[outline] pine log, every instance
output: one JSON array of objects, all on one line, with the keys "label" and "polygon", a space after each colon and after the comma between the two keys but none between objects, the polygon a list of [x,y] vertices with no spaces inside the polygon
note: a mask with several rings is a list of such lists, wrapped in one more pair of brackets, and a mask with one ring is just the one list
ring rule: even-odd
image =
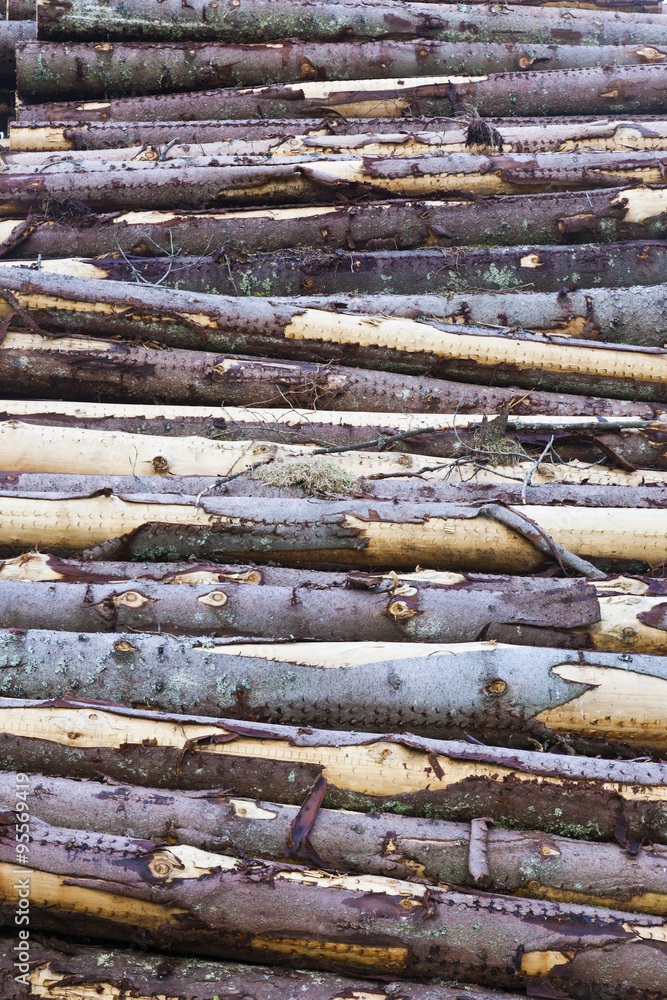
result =
[{"label": "pine log", "polygon": [[46,397],[105,400],[164,400],[168,403],[233,404],[258,407],[284,405],[326,410],[435,413],[478,412],[485,407],[499,411],[508,405],[517,413],[585,414],[609,418],[621,415],[650,419],[661,410],[661,406],[605,398],[483,386],[431,378],[331,365],[186,351],[98,338],[75,337],[55,338],[35,334],[7,333],[0,348],[0,378],[4,393],[23,398]]},{"label": "pine log", "polygon": [[[300,248],[252,255],[222,251],[203,257],[179,256],[177,263],[170,257],[151,255],[140,260],[120,259],[118,252],[108,257],[54,259],[39,262],[43,272],[130,282],[139,275],[145,282],[184,290],[223,295],[265,295],[268,287],[272,296],[317,295],[443,295],[449,292],[522,289],[526,291],[559,292],[565,289],[613,288],[662,284],[667,273],[667,246],[664,240],[561,246],[530,245],[492,248],[470,247],[401,250],[347,251],[342,267],[341,249],[308,251]],[[37,266],[35,261],[0,261],[0,266]]]},{"label": "pine log", "polygon": [[[417,565],[430,569],[522,573],[544,566],[545,554],[525,537],[496,519],[490,510],[455,504],[422,503],[402,506],[357,500],[271,500],[212,497],[183,497],[137,494],[126,498],[116,495],[68,498],[54,494],[26,496],[0,493],[0,548],[9,556],[38,546],[66,555],[86,548],[94,558],[160,561],[191,558],[218,561],[276,562],[285,565],[325,568],[387,568],[411,570]],[[646,511],[639,520],[632,511],[611,508],[588,511],[525,504],[518,509],[566,550],[613,573],[629,566],[638,573],[667,560],[667,520],[661,509]]]},{"label": "pine log", "polygon": [[[290,203],[324,204],[332,198],[332,190],[345,197],[412,198],[453,195],[478,196],[541,192],[551,188],[597,188],[663,183],[667,154],[647,152],[609,153],[589,152],[503,155],[449,154],[445,156],[348,159],[344,157],[278,158],[262,166],[255,163],[220,165],[216,158],[192,157],[165,162],[137,161],[87,163],[80,171],[67,164],[52,172],[30,171],[29,166],[0,174],[0,216],[14,218],[23,212],[48,210],[48,202],[77,201],[91,209],[117,210],[126,209],[172,209],[174,201],[173,180],[178,178],[178,209]],[[657,214],[652,189],[642,188],[632,195],[638,217]],[[660,205],[664,202],[661,192],[657,197]]]},{"label": "pine log", "polygon": [[[84,1000],[86,994],[101,998],[118,996],[119,988],[145,1000],[162,1000],[166,996],[187,996],[188,1000],[211,1000],[213,982],[221,996],[240,996],[254,1000],[286,1000],[293,997],[306,997],[310,1000],[331,1000],[335,997],[371,996],[376,1000],[396,1000],[396,989],[385,978],[369,980],[367,973],[355,978],[331,973],[285,970],[278,967],[179,958],[142,950],[90,946],[68,939],[49,938],[48,942],[34,935],[30,940],[30,960],[35,963],[18,983],[15,979],[17,954],[14,950],[15,938],[0,939],[0,1000],[32,1000],[39,995],[72,1000]],[[462,988],[449,986],[437,979],[428,983],[402,982],[411,1000],[459,1000]],[[518,994],[501,993],[469,985],[465,989],[465,1000],[521,1000]]]},{"label": "pine log", "polygon": [[16,71],[15,50],[17,45],[21,40],[34,38],[36,33],[35,23],[25,20],[0,20],[0,86],[15,87],[16,77]]},{"label": "pine log", "polygon": [[443,72],[471,75],[535,70],[539,71],[597,66],[642,65],[665,61],[667,53],[651,46],[521,45],[446,42],[421,38],[318,42],[295,40],[255,45],[212,43],[92,43],[22,42],[16,49],[17,90],[23,99],[50,101],[56,93],[59,99],[106,98],[142,94],[200,90],[218,87],[265,85],[298,80],[347,80],[371,78],[433,76]]},{"label": "pine log", "polygon": [[89,102],[80,100],[19,104],[18,121],[78,121],[82,119],[112,121],[242,119],[257,116],[276,119],[311,118],[319,114],[364,118],[432,117],[459,113],[472,105],[481,116],[513,116],[623,114],[659,114],[663,112],[667,67],[659,63],[636,66],[593,66],[569,69],[495,73],[485,75],[389,77],[334,81],[305,80],[298,83],[280,83],[243,89],[219,88],[199,91],[113,98]]},{"label": "pine log", "polygon": [[[408,576],[392,596],[390,579],[376,577],[376,591],[364,591],[374,580],[349,580],[354,589],[306,581],[291,588],[242,582],[176,585],[142,580],[116,584],[0,580],[0,622],[10,630],[0,633],[3,696],[28,699],[95,698],[115,704],[138,704],[164,712],[201,712],[213,717],[354,730],[361,725],[372,731],[405,731],[436,739],[464,739],[468,734],[496,746],[575,750],[581,753],[649,753],[665,759],[667,747],[662,710],[667,689],[664,595],[630,597],[651,592],[649,582],[629,579],[598,583],[598,594],[585,582],[492,578],[420,584]],[[209,640],[224,635],[282,640],[278,645]],[[631,667],[609,654],[632,650]],[[583,664],[576,653],[549,645],[588,650]],[[85,659],[81,655],[81,633],[85,633]],[[284,638],[319,640],[291,643]],[[635,637],[625,642],[624,630]]]},{"label": "pine log", "polygon": [[[569,996],[585,999],[594,987],[601,1000],[630,1000],[638,995],[657,995],[667,989],[667,968],[664,958],[667,925],[662,917],[560,903],[526,901],[470,890],[453,890],[380,876],[328,874],[316,869],[207,852],[187,845],[160,843],[47,825],[34,820],[35,833],[30,848],[30,925],[48,931],[66,927],[71,934],[137,942],[157,948],[219,957],[347,971],[448,978],[508,988],[567,984]],[[3,890],[2,913],[9,918],[22,899],[15,869],[16,844],[11,812],[0,827],[0,880]],[[479,962],[480,939],[484,941],[484,963]]]},{"label": "pine log", "polygon": [[[619,845],[577,840],[535,832],[509,831],[489,824],[486,834],[488,874],[476,880],[470,870],[470,825],[439,820],[371,813],[352,826],[349,812],[320,808],[308,834],[309,844],[291,852],[293,859],[319,857],[325,869],[402,878],[418,877],[433,883],[448,883],[515,895],[539,897],[567,903],[613,907],[663,915],[667,912],[667,880],[664,863],[665,851],[658,845],[631,855]],[[286,842],[299,809],[295,806],[227,797],[221,792],[206,795],[125,785],[112,790],[97,782],[29,775],[29,802],[32,815],[53,826],[78,824],[107,834],[186,844],[202,850],[283,861]],[[0,774],[0,802],[6,811],[15,804],[16,773]],[[123,808],[109,808],[117,800]],[[439,1000],[449,1000],[444,992]]]},{"label": "pine log", "polygon": [[6,0],[5,16],[7,20],[20,21],[34,21],[36,16],[36,4],[35,0]]},{"label": "pine log", "polygon": [[[541,333],[504,327],[491,332],[486,327],[414,320],[384,316],[344,314],[309,308],[298,299],[274,300],[195,294],[157,287],[91,279],[83,282],[71,276],[48,275],[18,267],[1,267],[0,272],[0,317],[15,315],[19,308],[41,329],[48,328],[64,333],[116,334],[142,339],[157,339],[174,347],[255,352],[309,362],[337,362],[344,348],[345,361],[361,367],[384,369],[415,375],[425,373],[461,381],[518,386],[525,389],[588,394],[595,392],[617,398],[658,402],[667,401],[667,351],[662,348],[618,346],[566,336],[568,331]],[[664,286],[657,285],[656,298],[664,293]]]},{"label": "pine log", "polygon": [[185,9],[178,0],[163,0],[159,10],[145,0],[116,0],[112,5],[105,0],[77,0],[66,8],[54,0],[42,0],[37,7],[38,39],[57,41],[195,41],[260,42],[289,37],[317,41],[362,38],[429,37],[451,42],[642,45],[663,46],[667,41],[667,27],[660,14],[625,13],[597,10],[593,13],[537,7],[508,6],[502,18],[479,5],[461,13],[454,6],[386,0],[372,4],[353,2],[334,3],[322,0],[307,8],[282,0],[273,1],[269,12],[260,0],[250,0],[239,8],[218,5],[215,9],[202,0]]},{"label": "pine log", "polygon": [[[17,153],[33,151],[51,152],[72,150],[89,151],[105,149],[109,155],[116,148],[147,145],[169,145],[174,139],[180,144],[261,141],[283,142],[297,136],[343,141],[361,133],[398,134],[404,138],[435,130],[450,151],[463,151],[467,130],[467,121],[454,121],[450,118],[430,118],[416,123],[409,120],[374,118],[371,123],[366,119],[317,119],[224,121],[124,122],[93,122],[59,123],[44,122],[10,123],[10,149]],[[579,148],[625,149],[662,148],[664,137],[664,117],[626,115],[622,119],[612,116],[573,116],[541,119],[494,118],[487,122],[501,133],[504,152],[554,152]]]},{"label": "pine log", "polygon": [[322,730],[162,713],[95,702],[29,701],[4,698],[0,700],[1,770],[37,771],[47,775],[127,782],[154,787],[228,791],[234,795],[301,806],[314,780],[321,776],[327,781],[324,806],[366,812],[383,811],[463,822],[485,815],[501,826],[554,833],[575,838],[663,843],[667,841],[667,764],[582,757],[433,740],[411,735],[384,735]]}]

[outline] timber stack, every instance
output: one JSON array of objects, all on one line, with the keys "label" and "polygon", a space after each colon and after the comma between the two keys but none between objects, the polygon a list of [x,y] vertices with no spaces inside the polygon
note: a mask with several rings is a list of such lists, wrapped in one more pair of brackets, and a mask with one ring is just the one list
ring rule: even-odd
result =
[{"label": "timber stack", "polygon": [[512,6],[377,0],[9,0],[0,27],[0,114],[9,118],[0,161],[0,998],[187,1000],[663,1000],[667,990],[667,21],[658,0],[523,0]]}]

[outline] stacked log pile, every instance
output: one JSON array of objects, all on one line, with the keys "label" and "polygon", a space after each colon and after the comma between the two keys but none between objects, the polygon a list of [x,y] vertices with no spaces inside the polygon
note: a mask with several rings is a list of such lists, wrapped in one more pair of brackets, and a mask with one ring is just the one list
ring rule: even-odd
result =
[{"label": "stacked log pile", "polygon": [[657,0],[530,0],[507,6],[380,0],[67,0],[8,0],[0,31],[0,103],[11,115],[0,161],[0,999],[291,1000],[655,1000],[667,996],[667,635],[667,21]]}]

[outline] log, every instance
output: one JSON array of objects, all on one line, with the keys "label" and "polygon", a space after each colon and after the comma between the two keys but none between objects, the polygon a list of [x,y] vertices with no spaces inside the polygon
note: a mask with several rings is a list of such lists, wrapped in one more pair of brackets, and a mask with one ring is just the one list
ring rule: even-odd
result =
[{"label": "log", "polygon": [[[220,165],[216,158],[194,157],[170,161],[125,161],[121,163],[94,161],[77,170],[66,164],[51,172],[30,171],[29,166],[0,174],[0,216],[13,219],[23,212],[44,213],[52,200],[62,213],[62,203],[74,200],[91,209],[117,210],[126,209],[174,209],[173,179],[178,177],[178,209],[299,203],[325,205],[334,191],[343,197],[410,198],[455,195],[480,196],[539,192],[556,187],[605,188],[625,185],[663,184],[667,154],[644,152],[622,154],[595,152],[524,155],[449,154],[445,156],[349,159],[344,157],[316,158],[278,158],[262,166],[255,163]],[[645,218],[646,202],[650,216],[658,214],[651,189],[642,189],[632,195],[637,216]],[[86,214],[78,204],[75,214]],[[662,194],[657,195],[659,206],[663,206]]]},{"label": "log", "polygon": [[472,105],[480,115],[517,117],[558,115],[659,114],[664,111],[663,95],[667,79],[667,67],[659,63],[635,66],[593,66],[570,69],[496,73],[480,76],[440,75],[330,81],[309,80],[239,89],[221,88],[189,92],[120,97],[89,102],[81,100],[18,104],[18,121],[170,121],[194,119],[243,119],[257,116],[276,119],[311,118],[320,115],[365,118],[429,117],[458,114]]},{"label": "log", "polygon": [[[30,923],[39,930],[67,929],[76,936],[95,936],[140,943],[166,950],[350,972],[453,978],[507,988],[566,985],[570,996],[584,1000],[595,986],[600,1000],[625,1000],[667,989],[664,942],[667,925],[661,917],[559,903],[526,901],[472,890],[453,890],[379,876],[331,874],[305,867],[211,853],[191,847],[50,826],[37,820],[30,850]],[[0,878],[3,889],[2,913],[8,917],[19,904],[21,884],[16,889],[16,844],[11,812],[0,830]],[[484,933],[485,962],[479,963],[479,934]],[[441,943],[433,948],[434,935]]]},{"label": "log", "polygon": [[329,410],[432,413],[477,412],[485,406],[498,410],[510,405],[515,413],[587,414],[610,418],[621,415],[651,418],[661,410],[659,405],[593,397],[471,385],[467,383],[332,365],[208,353],[139,345],[130,342],[81,337],[53,338],[36,334],[8,333],[0,346],[0,374],[4,393],[22,398],[71,396],[78,399],[135,400],[164,400],[169,403],[237,404],[257,407],[283,405]]},{"label": "log", "polygon": [[598,66],[644,65],[665,60],[667,53],[650,46],[525,45],[444,42],[421,38],[320,42],[293,40],[257,45],[179,42],[166,44],[145,42],[95,43],[21,42],[16,49],[16,76],[19,95],[30,102],[68,99],[125,97],[130,95],[201,90],[217,87],[254,86],[301,80],[348,80],[370,78],[434,76],[444,71],[464,75],[564,69]]},{"label": "log", "polygon": [[[250,508],[245,498],[181,497],[140,494],[129,496],[64,497],[57,494],[23,496],[4,492],[0,494],[0,547],[9,556],[37,546],[66,555],[86,548],[93,558],[159,561],[196,558],[217,561],[274,562],[285,565],[325,568],[387,568],[411,570],[417,565],[430,569],[517,573],[529,572],[544,565],[544,554],[523,536],[479,508],[426,502],[398,508],[392,503],[371,506],[363,500],[254,500]],[[518,509],[567,550],[613,572],[629,565],[640,573],[667,560],[667,517],[661,509],[646,511],[639,523],[632,511],[611,508],[588,511],[525,504]]]},{"label": "log", "polygon": [[[326,869],[402,878],[418,876],[425,881],[477,888],[481,885],[495,892],[665,915],[667,908],[667,879],[664,868],[664,851],[658,845],[631,855],[618,844],[583,841],[531,831],[510,831],[489,824],[486,836],[489,874],[476,881],[469,869],[470,824],[385,814],[369,814],[351,827],[349,812],[320,808],[307,836],[311,849]],[[29,775],[29,800],[31,815],[54,826],[80,824],[107,834],[152,839],[164,844],[174,840],[203,850],[284,861],[286,840],[299,811],[296,806],[228,797],[221,792],[206,794],[124,785],[114,789],[93,781]],[[16,773],[0,774],[0,801],[6,811],[15,805]],[[308,862],[308,844],[290,853],[291,857]],[[123,808],[109,808],[116,799]],[[438,1000],[450,1000],[443,991]]]},{"label": "log", "polygon": [[[148,283],[217,295],[264,295],[268,287],[272,296],[317,295],[440,295],[471,290],[560,292],[564,289],[614,288],[663,284],[667,270],[667,247],[664,240],[603,244],[562,246],[526,245],[518,247],[434,249],[347,251],[342,268],[341,250],[319,249],[313,252],[299,248],[252,255],[222,251],[203,257],[179,256],[177,263],[170,257],[152,255],[139,259],[120,259],[117,249],[113,256],[88,258],[72,257],[39,262],[41,272],[76,275],[83,274],[102,279],[130,282],[138,276]],[[2,266],[36,266],[36,261],[0,261]],[[151,252],[144,236],[143,246]]]},{"label": "log", "polygon": [[[89,946],[70,939],[50,938],[48,943],[36,936],[30,939],[30,959],[35,962],[20,982],[16,982],[14,940],[0,939],[0,1000],[27,1000],[38,995],[35,991],[41,990],[55,998],[60,990],[93,990],[95,996],[112,995],[121,981],[129,992],[148,1000],[159,1000],[166,995],[173,996],[187,992],[188,1000],[210,1000],[213,981],[222,995],[254,997],[260,1000],[270,997],[308,996],[308,1000],[329,1000],[333,997],[371,992],[375,1000],[394,1000],[396,993],[386,979],[368,980],[368,974],[354,978],[337,974],[226,962],[184,959],[170,955],[166,962],[164,954],[129,949]],[[404,982],[412,1000],[458,1000],[462,990],[435,980],[428,983]],[[521,1000],[518,994],[501,993],[467,985],[465,992],[466,1000]]]},{"label": "log", "polygon": [[[518,386],[525,389],[588,394],[595,392],[617,398],[657,402],[667,401],[667,351],[662,348],[620,346],[576,339],[563,331],[542,333],[501,327],[491,333],[486,327],[330,312],[309,308],[298,299],[274,300],[196,294],[158,287],[92,279],[82,282],[73,276],[49,275],[18,267],[1,267],[0,272],[0,317],[14,315],[20,309],[40,330],[47,328],[67,334],[88,333],[160,340],[172,347],[256,352],[311,362],[338,362],[343,348],[346,362],[362,367],[384,369],[415,375],[425,373],[462,381]],[[656,296],[664,295],[664,286],[657,285]]]},{"label": "log", "polygon": [[[504,438],[500,448],[494,438],[475,444],[475,433],[469,435],[469,448],[462,444],[456,431],[449,436],[457,457],[443,457],[437,444],[438,434],[432,435],[428,454],[436,456],[437,461],[426,461],[423,453],[405,451],[399,455],[372,448],[382,440],[378,431],[370,429],[369,447],[361,448],[348,440],[340,444],[329,444],[326,439],[319,444],[285,443],[278,425],[272,440],[237,429],[229,441],[213,440],[195,435],[183,438],[122,431],[74,428],[4,419],[0,419],[0,447],[5,467],[15,472],[75,473],[83,475],[190,476],[235,477],[242,474],[257,478],[271,465],[287,474],[291,468],[304,477],[310,466],[314,493],[347,492],[366,479],[411,475],[430,482],[502,482],[509,478],[523,483],[529,475],[536,484],[554,482],[625,486],[665,484],[667,477],[664,443],[667,430],[662,426],[654,452],[662,471],[634,467],[619,453],[590,436],[587,449],[574,449],[578,457],[569,462],[558,461],[561,434],[530,434],[525,437],[539,444],[539,452],[531,457],[518,440],[512,450],[512,438]],[[332,485],[317,487],[318,469],[320,476],[334,475]],[[543,450],[551,440],[555,453],[545,458]],[[617,467],[597,465],[608,457]]]},{"label": "log", "polygon": [[[174,138],[180,144],[261,141],[282,142],[295,136],[343,141],[361,133],[399,134],[404,138],[431,131],[437,132],[446,146],[455,151],[465,143],[467,123],[454,121],[450,118],[432,118],[418,122],[393,118],[389,119],[325,119],[307,119],[228,121],[124,122],[10,122],[10,149],[18,153],[32,151],[47,152],[77,150],[84,152],[105,149],[110,156],[115,148],[148,145],[169,145]],[[492,119],[487,122],[499,131],[503,140],[503,150],[509,152],[555,152],[570,148],[637,149],[662,147],[664,119],[658,116],[630,116],[616,117],[585,116],[551,117],[547,119],[514,118]]]},{"label": "log", "polygon": [[[655,628],[642,622],[664,616],[664,591],[650,597],[652,581],[603,581],[595,588],[581,581],[548,581],[514,578],[459,579],[438,585],[401,578],[400,589],[413,595],[391,595],[392,580],[376,577],[376,592],[360,589],[374,580],[347,580],[355,588],[330,586],[303,576],[294,587],[234,582],[176,585],[141,579],[128,583],[30,582],[0,579],[1,651],[4,697],[39,699],[74,697],[120,704],[141,704],[154,710],[301,726],[410,732],[433,739],[477,739],[500,746],[628,755],[644,752],[666,759],[667,743],[661,711],[667,689],[667,640],[664,621]],[[225,637],[314,639],[319,642],[242,643]],[[632,650],[631,667],[610,654]],[[571,650],[587,649],[585,664]],[[81,658],[81,633],[85,633],[85,658]],[[628,643],[622,638],[625,630],[636,634]],[[223,636],[219,645],[206,639]]]},{"label": "log", "polygon": [[0,86],[14,88],[16,79],[16,71],[15,50],[17,45],[21,40],[35,38],[36,28],[34,23],[26,20],[0,20]]},{"label": "log", "polygon": [[[196,436],[227,441],[254,440],[284,444],[331,446],[397,452],[462,459],[475,457],[478,462],[498,462],[504,456],[486,452],[485,438],[495,432],[486,426],[493,415],[470,414],[348,413],[293,408],[213,407],[177,407],[148,405],[17,401],[0,399],[0,420],[17,420],[23,425],[36,425],[35,434],[55,433],[55,428],[119,432],[141,449],[146,435],[173,438]],[[620,469],[667,469],[664,451],[667,426],[664,421],[621,416],[613,422],[587,417],[551,417],[517,418],[509,416],[494,426],[496,435],[500,430],[504,448],[516,451],[511,463],[520,464],[522,450],[537,449],[536,458],[552,437],[559,457],[565,461],[598,462],[605,457]],[[28,448],[36,444],[27,430],[21,440],[21,451],[12,464],[13,471],[22,471],[17,463],[25,463]],[[539,483],[548,463],[544,457],[531,483]],[[155,475],[152,457],[143,466],[142,475]],[[100,465],[87,474],[109,473]],[[209,475],[201,466],[190,474]],[[179,446],[181,442],[166,442],[165,447]],[[140,462],[138,454],[132,458],[137,469]],[[82,473],[83,468],[64,470]]]},{"label": "log", "polygon": [[324,806],[356,812],[393,812],[463,822],[487,815],[499,825],[584,839],[663,844],[667,841],[667,764],[614,760],[472,745],[465,742],[432,740],[412,735],[386,735],[310,729],[170,714],[83,701],[45,702],[0,699],[1,743],[0,770],[37,771],[50,776],[103,779],[162,788],[227,791],[231,795],[301,806],[315,778],[327,779]]},{"label": "log", "polygon": [[158,11],[145,0],[124,0],[110,5],[106,0],[78,0],[67,8],[51,0],[38,4],[38,39],[54,41],[187,41],[264,42],[287,37],[319,41],[347,38],[423,37],[452,42],[639,45],[664,46],[667,42],[667,27],[660,14],[625,13],[597,10],[592,14],[540,7],[509,6],[501,19],[481,6],[466,10],[463,18],[453,5],[439,9],[434,4],[386,0],[372,4],[351,2],[335,3],[321,0],[307,9],[285,1],[272,3],[270,13],[260,0],[253,0],[238,8],[223,6],[212,8],[202,0],[185,9],[177,0],[164,0]]},{"label": "log", "polygon": [[34,21],[36,17],[36,5],[35,0],[6,0],[5,16],[7,20],[16,21]]}]

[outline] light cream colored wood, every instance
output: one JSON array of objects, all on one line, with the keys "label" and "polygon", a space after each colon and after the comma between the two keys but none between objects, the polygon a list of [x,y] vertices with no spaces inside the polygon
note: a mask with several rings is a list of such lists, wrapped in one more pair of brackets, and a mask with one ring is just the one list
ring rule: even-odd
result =
[{"label": "light cream colored wood", "polygon": [[340,669],[378,662],[434,655],[450,655],[512,647],[492,641],[450,644],[395,642],[322,642],[313,643],[258,644],[244,643],[229,645],[200,647],[202,652],[266,659],[272,661],[291,663],[323,669]]}]

